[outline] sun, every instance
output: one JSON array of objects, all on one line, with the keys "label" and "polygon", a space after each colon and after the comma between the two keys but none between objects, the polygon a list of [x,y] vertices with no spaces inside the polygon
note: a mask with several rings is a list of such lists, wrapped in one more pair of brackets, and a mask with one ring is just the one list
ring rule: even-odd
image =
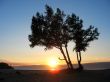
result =
[{"label": "sun", "polygon": [[56,59],[51,58],[53,59],[49,60],[49,63],[48,63],[51,68],[56,68],[58,64]]}]

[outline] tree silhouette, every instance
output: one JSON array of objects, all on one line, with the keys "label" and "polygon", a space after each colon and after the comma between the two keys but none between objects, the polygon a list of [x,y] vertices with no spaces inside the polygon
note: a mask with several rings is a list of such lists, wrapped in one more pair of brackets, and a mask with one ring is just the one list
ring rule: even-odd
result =
[{"label": "tree silhouette", "polygon": [[[64,59],[68,67],[68,69],[73,69],[73,66],[70,59],[67,47],[68,47],[68,43],[71,39],[70,40],[70,35],[67,29],[68,26],[65,21],[66,17],[64,16],[66,16],[63,11],[61,11],[58,7],[55,13],[52,8],[50,6],[46,5],[46,7],[45,5],[46,11],[44,15],[39,13],[38,11],[36,15],[37,16],[33,16],[32,21],[31,27],[32,33],[33,34],[29,35],[29,40],[31,43],[31,45],[29,46],[33,47],[37,45],[38,46],[45,46],[45,50],[49,49],[53,49],[51,48],[55,47],[60,50],[64,58],[63,61]],[[66,53],[64,53],[64,52],[64,47],[66,51]]]},{"label": "tree silhouette", "polygon": [[70,14],[66,20],[67,25],[68,23],[68,32],[69,30],[71,40],[73,40],[75,44],[75,49],[74,47],[73,52],[75,50],[76,51],[77,59],[79,67],[78,69],[81,70],[83,69],[83,66],[81,64],[81,59],[82,61],[81,56],[81,51],[86,51],[87,47],[88,47],[90,42],[94,40],[97,40],[99,35],[98,30],[99,29],[92,27],[94,26],[91,26],[87,29],[83,29],[83,20],[82,19],[78,19],[80,18],[74,14],[73,13],[70,17]]},{"label": "tree silhouette", "polygon": [[77,17],[77,23],[75,24],[74,31],[72,34],[73,34],[73,40],[75,44],[75,46],[74,50],[76,51],[77,59],[79,67],[78,70],[82,70],[83,68],[83,66],[81,64],[81,59],[82,61],[81,55],[81,51],[86,51],[87,47],[88,47],[90,42],[94,40],[97,40],[99,35],[98,30],[97,28],[94,28],[94,26],[90,26],[88,29],[84,29],[82,28],[83,26],[83,21]]},{"label": "tree silhouette", "polygon": [[69,55],[68,48],[68,44],[71,40],[72,41],[75,43],[75,47],[74,50],[76,51],[77,59],[79,67],[79,69],[83,69],[83,66],[81,64],[81,51],[85,51],[89,45],[90,42],[94,40],[98,39],[99,34],[97,28],[95,28],[92,26],[91,26],[87,29],[83,29],[83,21],[82,19],[78,19],[80,18],[74,14],[69,15],[65,15],[63,11],[62,11],[58,8],[57,8],[55,13],[52,8],[50,6],[46,5],[45,7],[46,11],[44,14],[42,14],[38,12],[37,11],[36,16],[33,16],[32,21],[31,27],[32,33],[33,34],[29,35],[29,41],[31,42],[30,47],[39,46],[45,46],[45,50],[50,49],[52,49],[54,47],[60,50],[64,58],[65,59],[58,58],[61,60],[65,60],[66,63],[68,67],[68,69],[73,69],[73,66]]}]

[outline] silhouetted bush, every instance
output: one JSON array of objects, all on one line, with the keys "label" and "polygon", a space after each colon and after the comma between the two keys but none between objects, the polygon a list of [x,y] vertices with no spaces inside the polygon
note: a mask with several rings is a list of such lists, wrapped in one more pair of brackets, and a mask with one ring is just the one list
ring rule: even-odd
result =
[{"label": "silhouetted bush", "polygon": [[6,63],[2,62],[0,62],[0,69],[15,69],[11,66],[10,66]]}]

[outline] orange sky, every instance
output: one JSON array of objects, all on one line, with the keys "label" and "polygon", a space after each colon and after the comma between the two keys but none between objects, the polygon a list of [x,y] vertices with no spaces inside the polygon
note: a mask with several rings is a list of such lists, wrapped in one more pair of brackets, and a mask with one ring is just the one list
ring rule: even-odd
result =
[{"label": "orange sky", "polygon": [[[71,1],[65,0],[0,0],[0,61],[2,61],[2,60],[14,63],[31,64],[45,64],[47,65],[50,59],[54,58],[57,60],[58,64],[65,64],[65,62],[63,61],[58,60],[58,56],[59,57],[63,58],[61,53],[58,49],[54,48],[51,50],[44,51],[44,47],[38,47],[30,48],[29,44],[30,44],[29,40],[28,39],[28,35],[31,34],[31,27],[32,17],[34,14],[35,16],[37,11],[44,13],[45,8],[45,4],[51,5],[50,6],[54,9],[59,8],[65,12],[65,14],[69,14],[74,13],[82,19],[84,20],[84,28],[88,28],[90,26],[88,25],[93,25],[98,28],[100,35],[98,40],[91,42],[89,48],[88,46],[87,51],[82,53],[82,63],[95,62],[110,62],[110,17],[110,7],[109,0],[69,0]],[[68,48],[71,59],[73,63],[76,63],[76,56],[74,52],[72,51],[74,46],[74,44],[73,43],[69,43]]]}]

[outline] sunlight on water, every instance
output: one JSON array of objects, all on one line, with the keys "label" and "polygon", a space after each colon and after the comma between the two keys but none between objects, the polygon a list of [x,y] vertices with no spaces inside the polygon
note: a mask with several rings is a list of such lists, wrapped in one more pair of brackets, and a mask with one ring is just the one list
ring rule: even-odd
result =
[{"label": "sunlight on water", "polygon": [[54,68],[50,69],[50,71],[52,74],[56,74],[60,72],[58,71],[60,70]]}]

